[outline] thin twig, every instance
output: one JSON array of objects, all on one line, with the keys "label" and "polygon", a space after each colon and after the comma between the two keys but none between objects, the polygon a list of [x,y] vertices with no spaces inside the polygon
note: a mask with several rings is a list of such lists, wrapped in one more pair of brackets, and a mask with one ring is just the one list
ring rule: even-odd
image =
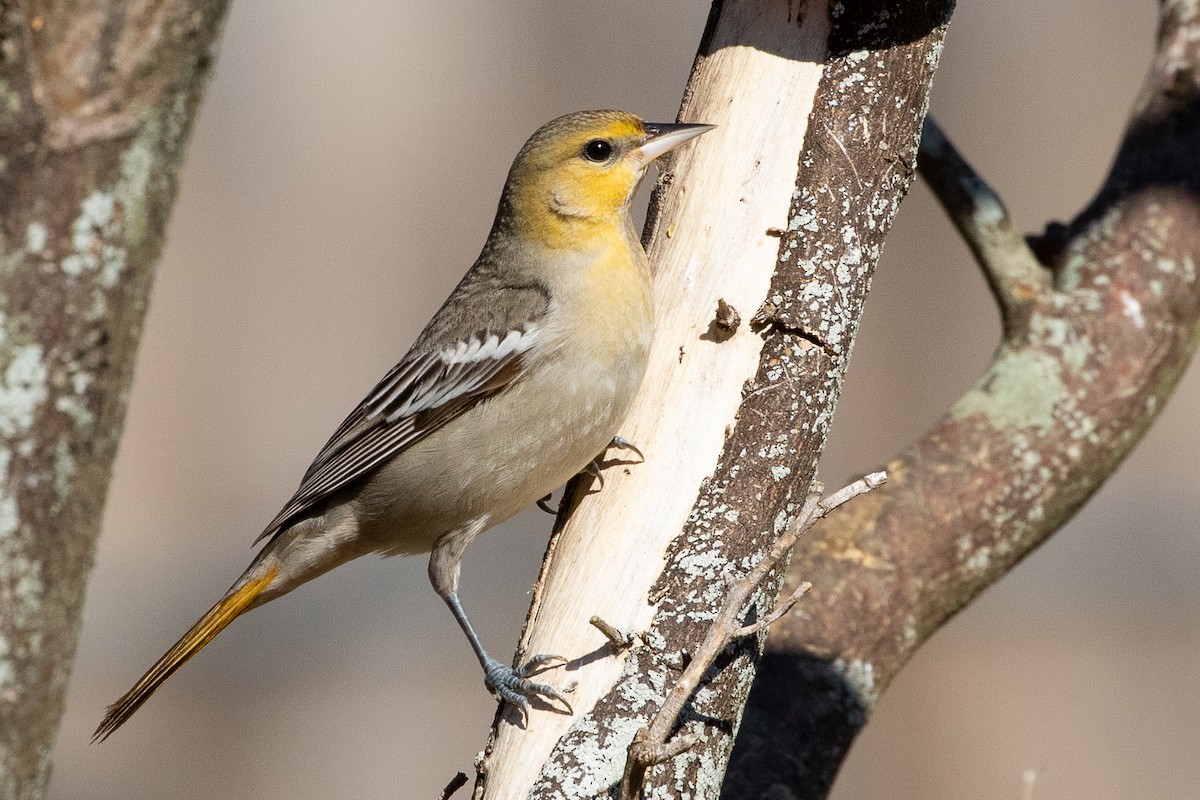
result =
[{"label": "thin twig", "polygon": [[918,170],[937,198],[975,256],[1000,307],[1007,333],[1025,316],[1031,300],[1050,286],[1050,274],[1038,260],[996,193],[956,150],[931,116],[925,118],[918,156]]},{"label": "thin twig", "polygon": [[868,492],[887,482],[887,473],[882,471],[868,474],[868,475],[844,487],[820,502],[821,512],[817,520],[855,497]]},{"label": "thin twig", "polygon": [[717,306],[717,310],[714,322],[718,328],[729,333],[736,332],[741,322],[741,318],[740,314],[735,307],[725,301],[724,298],[718,298]]},{"label": "thin twig", "polygon": [[633,800],[641,792],[646,768],[662,763],[693,747],[699,738],[691,733],[668,738],[682,710],[719,654],[735,639],[761,630],[784,614],[810,587],[806,584],[757,623],[746,626],[738,625],[738,620],[750,597],[809,527],[830,511],[858,495],[870,491],[886,481],[886,472],[875,472],[849,485],[822,501],[823,485],[814,482],[797,517],[784,533],[778,537],[765,557],[756,564],[744,578],[732,585],[721,610],[710,626],[687,667],[673,686],[648,726],[638,731],[629,747],[627,761],[618,796],[622,800]]},{"label": "thin twig", "polygon": [[557,509],[551,506],[549,502],[552,498],[552,494],[548,494],[536,501],[536,505],[538,508],[546,513],[556,516],[562,508]]},{"label": "thin twig", "polygon": [[443,790],[439,797],[439,800],[447,800],[456,792],[468,782],[466,774],[462,772],[458,772],[450,781]]},{"label": "thin twig", "polygon": [[755,622],[740,628],[733,632],[733,638],[743,638],[754,635],[769,626],[790,611],[793,606],[805,595],[811,590],[812,586],[810,582],[804,581],[791,594],[777,605],[774,610]]},{"label": "thin twig", "polygon": [[631,634],[617,628],[598,616],[593,615],[589,620],[589,624],[595,627],[607,638],[614,648],[616,652],[622,652],[632,647],[636,638]]}]

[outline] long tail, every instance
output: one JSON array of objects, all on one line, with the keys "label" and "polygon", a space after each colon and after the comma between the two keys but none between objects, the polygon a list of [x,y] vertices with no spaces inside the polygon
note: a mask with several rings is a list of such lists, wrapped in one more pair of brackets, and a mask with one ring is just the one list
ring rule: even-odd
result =
[{"label": "long tail", "polygon": [[178,669],[212,640],[236,618],[250,608],[275,577],[278,571],[272,567],[259,577],[253,579],[232,590],[199,619],[192,628],[145,673],[130,690],[110,706],[92,738],[93,743],[104,740],[119,727]]}]

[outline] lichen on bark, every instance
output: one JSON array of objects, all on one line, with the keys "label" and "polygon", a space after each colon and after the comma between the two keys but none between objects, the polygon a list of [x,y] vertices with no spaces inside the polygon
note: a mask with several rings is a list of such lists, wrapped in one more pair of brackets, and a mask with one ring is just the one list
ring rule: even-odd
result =
[{"label": "lichen on bark", "polygon": [[[720,608],[729,579],[743,576],[793,519],[807,493],[842,384],[859,317],[884,238],[912,176],[919,131],[951,3],[905,3],[849,8],[835,3],[831,13],[833,34],[802,151],[796,155],[798,178],[777,254],[777,269],[764,303],[748,327],[736,335],[761,336],[763,344],[756,372],[743,389],[741,406],[728,428],[724,446],[667,555],[666,565],[648,597],[657,612],[641,647],[628,656],[617,686],[580,718],[556,746],[530,797],[594,797],[611,791],[624,768],[627,749],[636,732],[649,721]],[[719,660],[680,717],[681,730],[698,737],[696,746],[647,773],[643,796],[648,798],[717,797],[761,642],[751,639],[730,648]],[[753,602],[749,617],[766,615],[778,595],[779,576],[772,577]]]},{"label": "lichen on bark", "polygon": [[128,4],[96,0],[63,7],[10,2],[0,10],[0,798],[35,798],[44,794],[66,682],[73,658],[85,588],[123,418],[141,326],[189,132],[213,58],[225,6],[224,2],[149,2]]},{"label": "lichen on bark", "polygon": [[[1094,200],[1068,225],[1051,225],[1021,258],[1041,275],[1004,263],[1005,253],[977,254],[1006,317],[1003,342],[985,373],[937,424],[887,465],[888,485],[824,518],[795,549],[793,580],[812,581],[821,598],[802,619],[783,619],[772,632],[722,797],[732,799],[768,796],[815,800],[826,796],[854,738],[894,676],[930,635],[1060,527],[1115,470],[1164,405],[1200,340],[1200,291],[1193,258],[1200,249],[1200,82],[1200,14],[1195,3],[1168,0],[1162,4],[1159,50],[1110,173]],[[955,190],[923,165],[932,186],[953,215],[966,220]],[[980,180],[972,174],[960,176],[964,184]]]}]

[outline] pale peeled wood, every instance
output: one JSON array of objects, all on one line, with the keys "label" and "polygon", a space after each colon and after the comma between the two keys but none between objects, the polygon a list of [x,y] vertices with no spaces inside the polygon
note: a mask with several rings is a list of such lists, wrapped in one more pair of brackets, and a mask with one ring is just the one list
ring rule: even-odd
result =
[{"label": "pale peeled wood", "polygon": [[[658,233],[648,250],[656,271],[657,332],[646,379],[621,433],[645,453],[646,463],[606,470],[604,491],[583,499],[557,543],[523,646],[524,654],[557,653],[586,663],[546,677],[558,685],[577,684],[570,698],[576,717],[534,709],[524,730],[502,720],[487,766],[484,798],[525,798],[557,740],[613,686],[623,667],[624,657],[607,655],[606,640],[588,621],[595,614],[622,630],[636,634],[647,631],[654,613],[647,593],[664,566],[667,547],[682,528],[705,477],[711,473],[741,401],[741,389],[757,370],[762,341],[746,324],[766,298],[780,243],[766,229],[785,226],[808,119],[821,73],[828,32],[825,3],[804,3],[802,26],[789,2],[726,3],[713,37],[710,55],[698,64],[680,121],[711,123],[720,127],[681,148],[672,167],[676,177],[662,201]],[[745,321],[736,335],[722,343],[702,339],[714,317],[719,297],[737,308]]]}]

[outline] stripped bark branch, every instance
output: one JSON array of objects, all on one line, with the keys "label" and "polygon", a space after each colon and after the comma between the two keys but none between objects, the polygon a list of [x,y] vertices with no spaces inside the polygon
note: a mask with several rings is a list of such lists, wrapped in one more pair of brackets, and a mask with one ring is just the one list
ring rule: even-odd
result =
[{"label": "stripped bark branch", "polygon": [[[568,493],[569,521],[550,543],[521,650],[576,655],[566,671],[579,673],[573,718],[533,712],[526,730],[502,713],[480,766],[475,798],[593,798],[618,788],[629,743],[655,712],[722,603],[724,583],[758,562],[801,510],[840,392],[861,311],[884,238],[912,177],[920,126],[952,3],[922,1],[854,4],[768,0],[724,0],[715,4],[679,118],[720,126],[670,165],[652,203],[644,240],[655,271],[661,312],[647,377],[622,432],[646,451],[646,464],[609,475],[603,494]],[[715,797],[758,656],[758,637],[737,643],[716,678],[697,692],[681,721],[688,752],[645,774],[645,793],[655,797]],[[709,334],[718,298],[759,320],[726,336]],[[646,644],[620,653],[586,621],[595,614]],[[769,615],[779,595],[778,575],[771,575],[754,598],[758,617]]]}]

